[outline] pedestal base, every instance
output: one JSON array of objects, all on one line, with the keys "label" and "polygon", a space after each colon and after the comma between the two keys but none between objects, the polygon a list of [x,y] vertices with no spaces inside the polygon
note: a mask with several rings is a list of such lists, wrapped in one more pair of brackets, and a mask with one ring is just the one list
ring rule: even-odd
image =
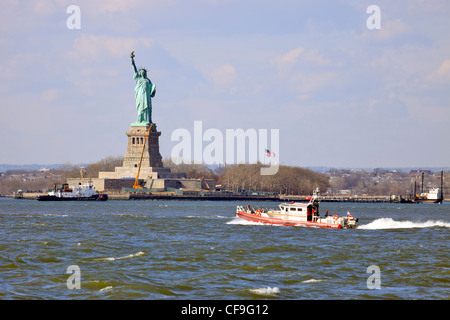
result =
[{"label": "pedestal base", "polygon": [[[159,189],[163,191],[167,188],[179,188],[185,186],[195,185],[204,183],[200,180],[192,183],[193,180],[186,180],[186,173],[172,173],[169,167],[164,169],[161,155],[159,151],[159,136],[162,134],[157,129],[154,123],[149,131],[149,127],[144,124],[135,122],[131,124],[130,129],[126,134],[128,138],[127,151],[125,155],[122,167],[116,167],[114,172],[99,172],[99,177],[93,180],[96,190],[120,190],[123,188],[132,188],[136,179],[139,170],[139,185],[152,189]],[[141,160],[140,171],[139,164]],[[146,137],[147,131],[149,136]]]},{"label": "pedestal base", "polygon": [[[139,174],[139,179],[145,179],[143,180],[152,179],[167,179],[165,178],[174,179],[182,179],[186,177],[186,173],[172,173],[170,168],[158,167],[141,167]],[[137,174],[138,168],[130,167],[116,167],[114,172],[99,172],[99,178],[104,179],[129,179],[136,178]]]}]

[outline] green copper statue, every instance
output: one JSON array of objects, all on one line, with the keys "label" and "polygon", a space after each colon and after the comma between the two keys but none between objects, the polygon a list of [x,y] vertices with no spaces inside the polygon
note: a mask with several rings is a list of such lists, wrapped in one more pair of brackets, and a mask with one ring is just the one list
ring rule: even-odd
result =
[{"label": "green copper statue", "polygon": [[137,69],[135,64],[134,57],[134,51],[132,51],[130,56],[134,70],[134,78],[136,82],[135,90],[135,94],[137,114],[137,121],[130,125],[137,126],[149,126],[152,122],[152,107],[151,98],[155,96],[156,91],[155,86],[147,77],[147,70],[143,68]]}]

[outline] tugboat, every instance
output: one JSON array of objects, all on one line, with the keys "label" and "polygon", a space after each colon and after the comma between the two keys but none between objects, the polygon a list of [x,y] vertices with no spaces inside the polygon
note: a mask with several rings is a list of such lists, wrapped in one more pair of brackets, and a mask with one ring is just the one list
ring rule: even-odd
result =
[{"label": "tugboat", "polygon": [[48,195],[41,195],[36,197],[36,200],[41,201],[72,201],[76,200],[81,201],[104,201],[108,200],[108,195],[103,193],[97,193],[93,187],[93,185],[90,179],[88,183],[83,184],[84,171],[82,167],[80,170],[81,181],[78,186],[71,187],[66,183],[61,186],[63,187],[58,190],[55,183],[54,190],[48,193]]},{"label": "tugboat", "polygon": [[337,229],[342,229],[357,228],[358,219],[356,219],[349,213],[345,216],[340,217],[336,214],[332,215],[327,212],[323,218],[319,214],[319,190],[318,188],[313,192],[313,196],[307,199],[309,203],[300,203],[296,202],[288,203],[283,203],[279,205],[279,209],[257,209],[253,208],[249,205],[245,208],[242,206],[237,206],[236,213],[237,217],[256,222],[278,225],[297,226]]},{"label": "tugboat", "polygon": [[63,188],[57,189],[55,184],[54,190],[48,193],[48,195],[41,195],[36,197],[36,200],[41,201],[73,201],[77,200],[82,201],[104,201],[108,200],[108,195],[103,193],[97,193],[93,187],[92,183],[88,183],[84,184],[79,183],[79,185],[75,187],[69,187],[67,183],[62,185]]}]

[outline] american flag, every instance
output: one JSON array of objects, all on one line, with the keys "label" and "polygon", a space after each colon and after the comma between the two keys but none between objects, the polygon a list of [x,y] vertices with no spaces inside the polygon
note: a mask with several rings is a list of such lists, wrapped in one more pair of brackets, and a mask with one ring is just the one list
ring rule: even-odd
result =
[{"label": "american flag", "polygon": [[269,150],[270,149],[265,149],[266,156],[269,157],[275,157],[275,153]]}]

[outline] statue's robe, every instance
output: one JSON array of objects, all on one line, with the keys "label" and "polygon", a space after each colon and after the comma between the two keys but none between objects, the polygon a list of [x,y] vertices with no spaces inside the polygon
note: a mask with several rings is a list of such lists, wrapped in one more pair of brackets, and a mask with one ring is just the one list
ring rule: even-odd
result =
[{"label": "statue's robe", "polygon": [[151,98],[155,96],[156,90],[155,86],[148,78],[144,77],[139,73],[135,72],[134,77],[136,82],[135,91],[136,107],[138,116],[137,121],[139,123],[144,123],[148,124],[152,123],[151,115],[152,113],[152,109]]}]

